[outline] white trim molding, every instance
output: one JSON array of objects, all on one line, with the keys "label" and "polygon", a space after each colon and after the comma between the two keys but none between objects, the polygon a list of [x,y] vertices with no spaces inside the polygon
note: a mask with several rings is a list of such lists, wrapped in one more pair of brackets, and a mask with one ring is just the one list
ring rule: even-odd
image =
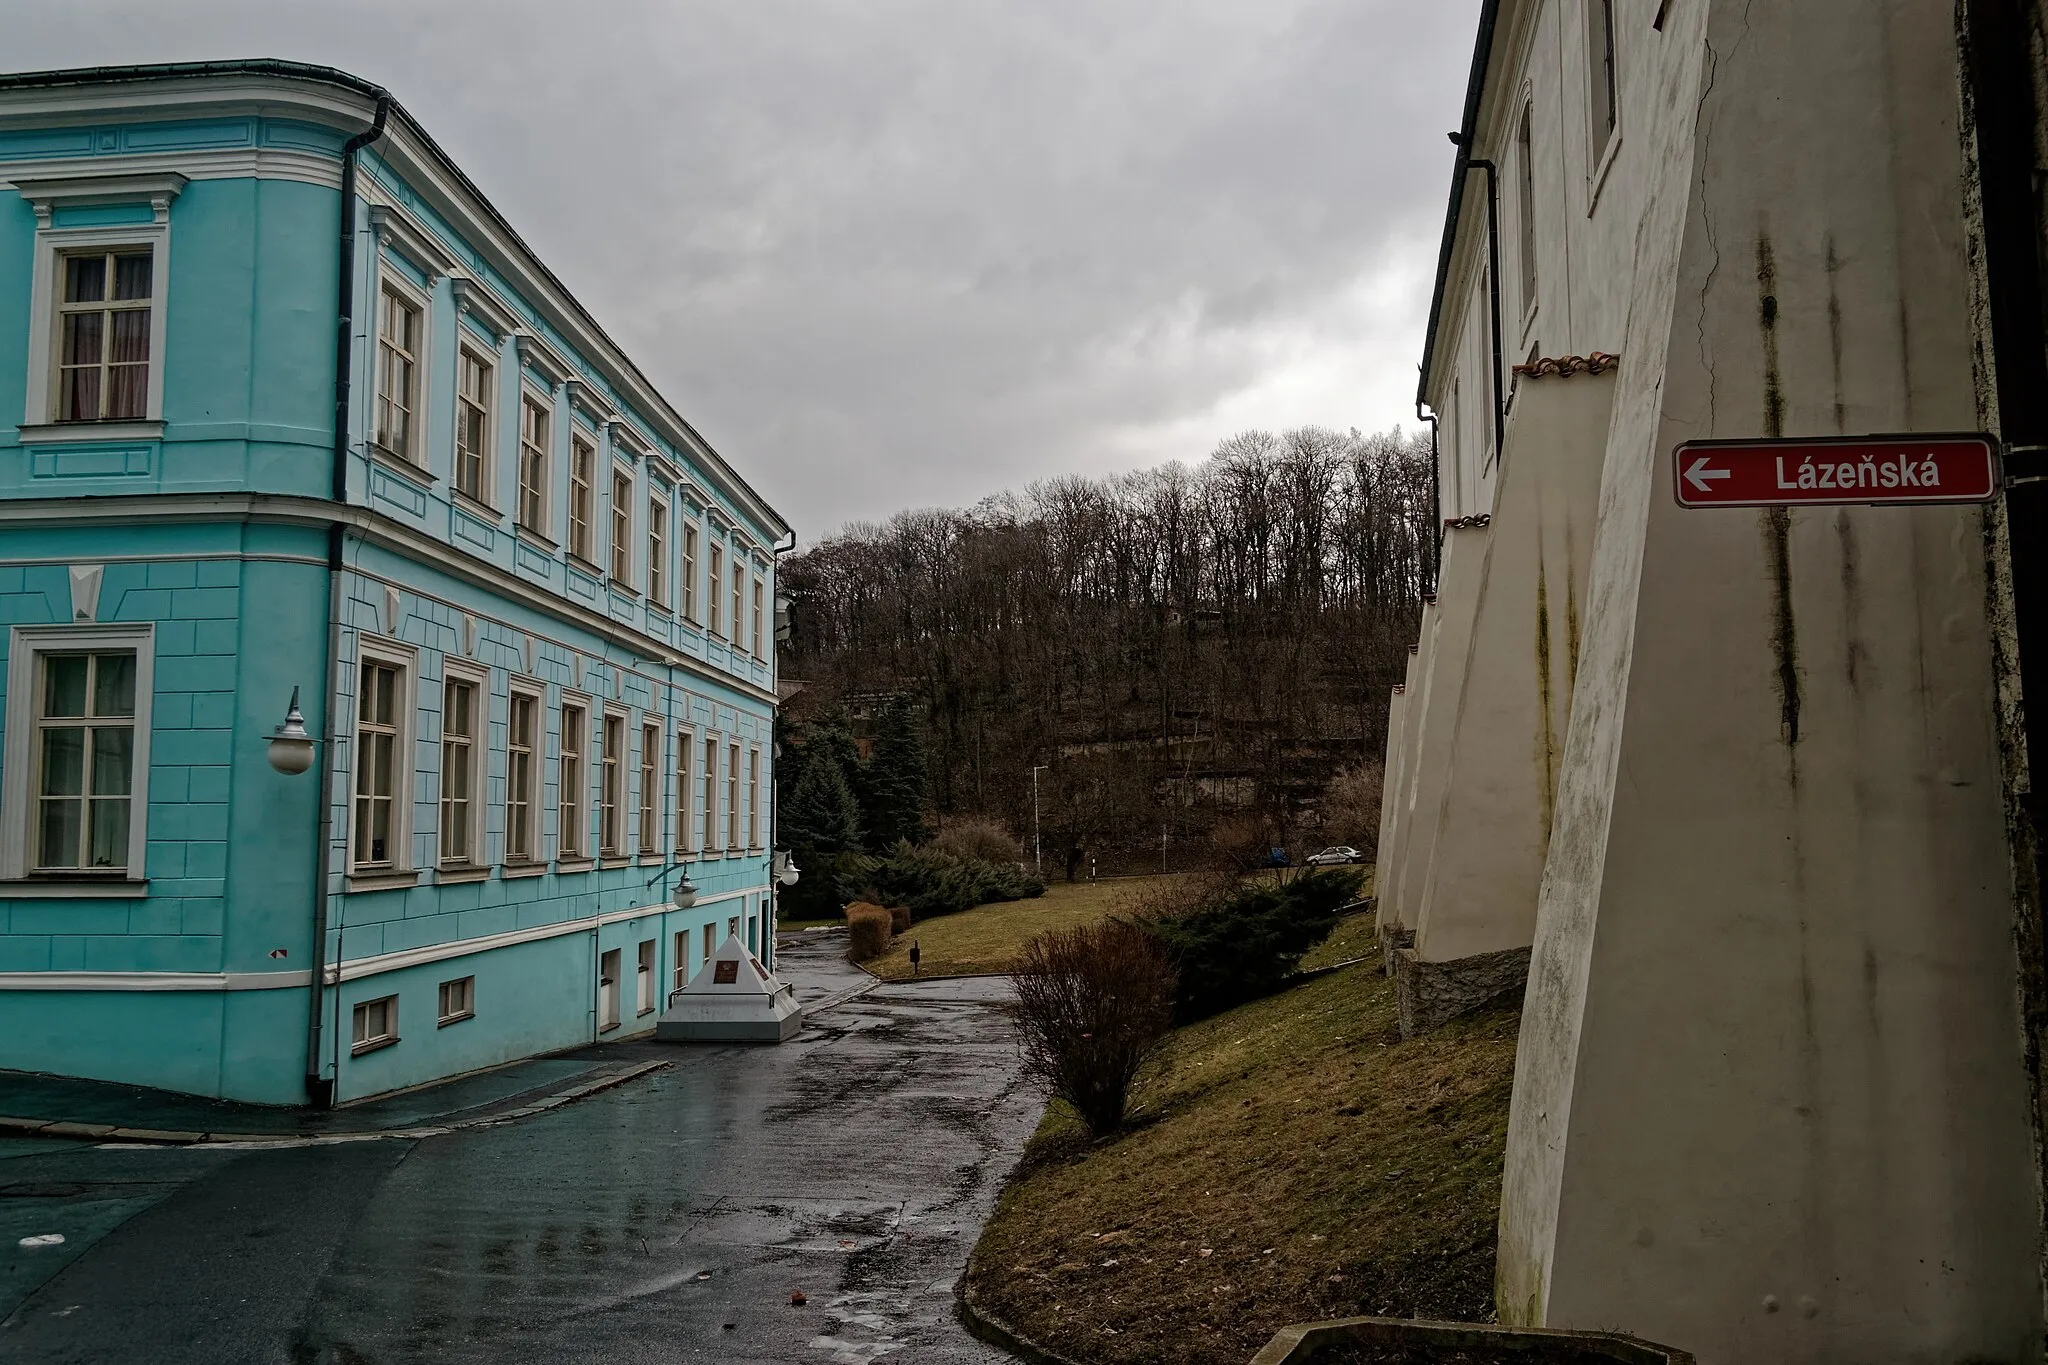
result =
[{"label": "white trim molding", "polygon": [[190,181],[186,175],[173,171],[114,173],[96,167],[85,173],[26,175],[11,173],[10,184],[31,204],[40,228],[50,228],[53,211],[57,207],[110,205],[147,202],[157,223],[167,223],[170,201],[176,198]]},{"label": "white trim molding", "polygon": [[[76,177],[71,184],[91,187],[70,200],[49,189],[57,180],[27,181],[46,197],[35,201],[37,220],[30,290],[30,330],[27,377],[21,431],[23,441],[132,439],[146,431],[150,439],[161,434],[170,269],[169,203],[187,179],[178,177],[116,176]],[[144,419],[60,423],[52,360],[58,348],[58,263],[63,256],[87,249],[146,248],[151,254],[150,348]],[[52,204],[146,202],[152,207],[152,222],[127,225],[53,227],[50,211]]]},{"label": "white trim molding", "polygon": [[311,971],[234,973],[126,972],[110,971],[0,972],[0,992],[21,991],[128,992],[199,991],[230,991],[302,989],[311,984]]},{"label": "white trim molding", "polygon": [[457,261],[437,240],[396,204],[374,201],[369,208],[372,230],[380,245],[407,258],[427,277],[430,286],[457,269]]}]

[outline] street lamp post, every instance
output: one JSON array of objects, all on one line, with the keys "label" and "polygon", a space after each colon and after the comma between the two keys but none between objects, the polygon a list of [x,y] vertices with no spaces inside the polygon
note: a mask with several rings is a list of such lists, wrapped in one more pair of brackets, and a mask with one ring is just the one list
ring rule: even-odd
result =
[{"label": "street lamp post", "polygon": [[1034,765],[1031,770],[1033,803],[1034,865],[1036,874],[1042,877],[1042,845],[1040,834],[1038,784],[1038,773],[1051,765]]}]

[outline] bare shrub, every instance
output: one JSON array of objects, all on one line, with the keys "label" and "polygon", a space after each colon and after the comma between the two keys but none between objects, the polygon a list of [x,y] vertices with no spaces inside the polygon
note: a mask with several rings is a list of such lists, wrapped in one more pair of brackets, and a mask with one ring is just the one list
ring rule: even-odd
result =
[{"label": "bare shrub", "polygon": [[928,842],[927,846],[965,860],[1014,865],[1022,860],[1021,844],[999,823],[985,818],[970,818],[950,822]]},{"label": "bare shrub", "polygon": [[1177,919],[1233,894],[1241,882],[1238,874],[1217,868],[1139,883],[1138,889],[1126,891],[1115,898],[1113,907],[1116,918],[1142,924]]},{"label": "bare shrub", "polygon": [[1330,843],[1356,847],[1369,858],[1377,855],[1377,840],[1383,793],[1384,765],[1376,761],[1366,761],[1338,772],[1326,786],[1321,805],[1322,836]]},{"label": "bare shrub", "polygon": [[1115,1132],[1123,1123],[1131,1087],[1144,1061],[1160,1046],[1172,1024],[1177,976],[1164,948],[1154,936],[1135,924],[1111,920],[1066,931],[1050,931],[1029,941],[1014,967],[1017,1018],[1025,1072],[1049,1095],[1067,1102],[1097,1138]]},{"label": "bare shrub", "polygon": [[1266,865],[1273,844],[1269,831],[1261,822],[1243,817],[1230,817],[1218,821],[1210,832],[1210,865],[1219,870],[1236,873],[1243,873]]},{"label": "bare shrub", "polygon": [[865,903],[856,903],[848,906],[846,913],[850,940],[849,958],[856,962],[871,960],[886,951],[893,933],[891,912],[887,908]]}]

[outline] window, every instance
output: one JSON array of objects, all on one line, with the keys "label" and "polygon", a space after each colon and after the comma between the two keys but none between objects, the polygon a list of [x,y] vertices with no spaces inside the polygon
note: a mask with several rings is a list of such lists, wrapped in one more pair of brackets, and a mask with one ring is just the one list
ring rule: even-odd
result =
[{"label": "window", "polygon": [[398,1041],[397,1024],[398,1000],[394,995],[355,1004],[352,1011],[352,1055],[358,1055],[394,1044]]},{"label": "window", "polygon": [[396,870],[402,867],[410,783],[406,732],[409,715],[407,665],[394,657],[365,652],[359,667],[358,680],[352,865],[358,870]]},{"label": "window", "polygon": [[532,396],[522,396],[521,442],[520,447],[518,525],[535,534],[545,535],[546,485],[552,413]]},{"label": "window", "polygon": [[582,705],[565,702],[561,709],[561,741],[558,780],[558,791],[560,826],[559,855],[564,858],[580,858],[586,856],[587,823],[582,798],[585,793],[584,753],[588,726],[588,713]]},{"label": "window", "polygon": [[657,940],[642,940],[638,946],[638,957],[636,975],[636,1013],[641,1016],[651,1012],[655,1009],[654,990],[655,964]]},{"label": "window", "polygon": [[697,621],[697,552],[698,534],[695,526],[685,522],[681,527],[681,559],[680,606],[683,617],[693,623]]},{"label": "window", "polygon": [[751,749],[747,757],[747,801],[748,823],[748,848],[757,848],[761,847],[760,832],[760,812],[759,805],[760,789],[759,774],[761,754],[760,749]]},{"label": "window", "polygon": [[624,853],[622,819],[625,800],[626,755],[624,751],[625,720],[622,716],[607,714],[602,723],[601,783],[600,792],[600,852],[607,857],[618,857]]},{"label": "window", "polygon": [[717,815],[716,782],[718,762],[718,743],[714,736],[704,740],[702,785],[703,789],[703,850],[709,852],[717,851]]},{"label": "window", "polygon": [[672,990],[681,990],[688,984],[688,971],[687,967],[689,944],[689,931],[676,931],[673,937]]},{"label": "window", "polygon": [[377,313],[377,444],[402,459],[416,463],[419,459],[413,427],[419,409],[420,367],[420,307],[396,287],[386,284]]},{"label": "window", "polygon": [[638,851],[644,856],[658,853],[660,846],[659,813],[661,788],[660,763],[661,730],[658,724],[643,724],[641,732],[641,747],[639,772]]},{"label": "window", "polygon": [[36,801],[33,865],[36,871],[123,873],[129,864],[136,739],[137,663],[135,650],[41,654],[35,743]]},{"label": "window", "polygon": [[630,514],[633,496],[633,481],[630,473],[615,469],[612,484],[611,517],[612,540],[611,547],[611,576],[619,586],[629,586],[631,581],[631,543],[632,531]]},{"label": "window", "polygon": [[738,743],[734,742],[729,747],[726,775],[727,785],[727,848],[736,851],[740,846],[740,812],[739,789],[740,751]]},{"label": "window", "polygon": [[1614,27],[1613,0],[1587,0],[1591,133],[1592,146],[1596,165],[1609,144],[1618,122],[1618,92]]},{"label": "window", "polygon": [[65,254],[59,258],[62,297],[58,307],[56,419],[60,421],[135,420],[148,416],[155,270],[153,252],[130,248]]},{"label": "window", "polygon": [[620,1023],[620,984],[621,954],[619,949],[603,952],[600,958],[599,981],[600,1032],[616,1029]]},{"label": "window", "polygon": [[506,861],[524,863],[538,860],[534,832],[536,728],[540,699],[531,693],[513,691],[508,699],[508,747],[506,793]]},{"label": "window", "polygon": [[743,603],[743,590],[745,578],[745,569],[736,561],[732,567],[730,586],[732,637],[734,645],[740,644]]},{"label": "window", "polygon": [[722,588],[723,560],[723,548],[715,544],[708,547],[708,566],[706,599],[708,615],[707,626],[712,635],[723,635],[720,611],[720,600]]},{"label": "window", "polygon": [[478,862],[478,835],[480,807],[476,798],[479,788],[478,761],[483,752],[479,730],[480,685],[474,677],[450,675],[444,682],[443,695],[441,757],[441,788],[439,814],[440,863],[444,866],[467,866]]},{"label": "window", "polygon": [[569,521],[569,552],[587,563],[594,562],[593,530],[592,526],[595,447],[579,436],[572,438],[572,452]]},{"label": "window", "polygon": [[647,589],[649,598],[656,606],[668,606],[666,566],[668,509],[664,498],[658,495],[651,498],[648,505],[647,536]]},{"label": "window", "polygon": [[680,729],[677,733],[675,746],[676,762],[675,780],[676,800],[675,848],[678,855],[690,852],[692,801],[691,767],[693,738],[689,731]]},{"label": "window", "polygon": [[489,466],[490,424],[494,367],[466,345],[459,352],[456,422],[455,484],[457,491],[481,503],[491,504]]},{"label": "window", "polygon": [[715,924],[707,923],[702,926],[702,938],[703,958],[708,962],[715,954],[717,947]]},{"label": "window", "polygon": [[1524,104],[1517,135],[1518,189],[1518,242],[1523,314],[1525,318],[1535,309],[1537,296],[1537,275],[1532,118],[1532,105]]},{"label": "window", "polygon": [[764,587],[761,579],[755,576],[751,584],[750,651],[757,658],[762,657],[762,635],[764,596]]},{"label": "window", "polygon": [[439,984],[438,1025],[444,1026],[471,1018],[474,1014],[474,976],[443,982]]}]

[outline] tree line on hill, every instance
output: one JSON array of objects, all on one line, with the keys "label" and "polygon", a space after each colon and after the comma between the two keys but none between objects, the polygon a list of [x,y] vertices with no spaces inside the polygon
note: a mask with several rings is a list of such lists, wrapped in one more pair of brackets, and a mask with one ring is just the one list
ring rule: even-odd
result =
[{"label": "tree line on hill", "polygon": [[[1036,811],[1048,869],[1154,869],[1305,840],[1362,843],[1375,831],[1388,690],[1403,676],[1435,550],[1428,437],[1307,428],[1282,433],[1248,432],[1224,441],[1205,461],[1101,478],[1056,477],[960,510],[906,510],[879,524],[855,524],[785,563],[781,580],[793,608],[781,674],[805,685],[787,711],[783,817],[826,803],[849,804],[878,825],[854,840],[871,851],[905,830],[906,756],[915,752],[926,800],[917,819],[994,818],[1031,841]],[[813,743],[839,754],[830,766],[806,761]],[[884,794],[862,763],[889,775],[899,796]],[[837,794],[829,769],[839,770],[851,802]]]}]

